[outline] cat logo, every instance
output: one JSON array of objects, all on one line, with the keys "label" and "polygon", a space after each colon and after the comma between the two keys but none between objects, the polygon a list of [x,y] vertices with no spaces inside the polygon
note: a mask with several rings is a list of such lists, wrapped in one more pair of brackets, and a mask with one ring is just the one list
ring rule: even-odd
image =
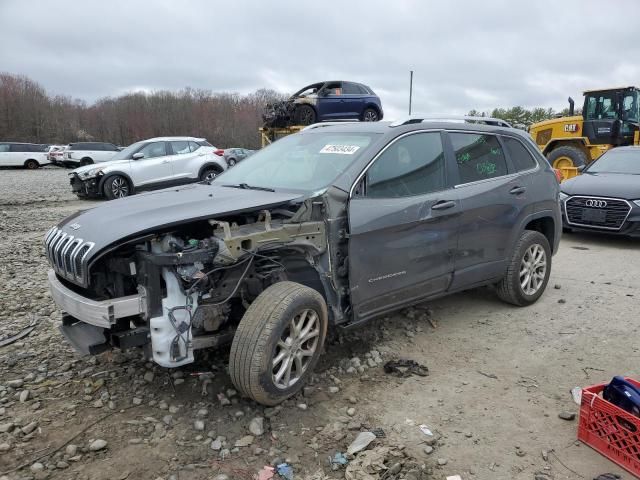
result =
[{"label": "cat logo", "polygon": [[564,132],[566,132],[573,133],[578,131],[579,129],[579,125],[577,124],[565,124],[564,127]]}]

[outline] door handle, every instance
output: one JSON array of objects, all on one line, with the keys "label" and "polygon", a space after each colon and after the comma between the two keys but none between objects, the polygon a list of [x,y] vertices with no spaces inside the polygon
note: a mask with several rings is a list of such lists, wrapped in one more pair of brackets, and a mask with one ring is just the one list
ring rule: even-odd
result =
[{"label": "door handle", "polygon": [[511,194],[515,195],[519,195],[525,192],[526,190],[526,188],[521,186],[515,186],[517,187],[513,187],[509,192]]},{"label": "door handle", "polygon": [[433,210],[443,210],[451,208],[455,206],[457,202],[451,201],[440,201],[431,206],[432,211]]}]

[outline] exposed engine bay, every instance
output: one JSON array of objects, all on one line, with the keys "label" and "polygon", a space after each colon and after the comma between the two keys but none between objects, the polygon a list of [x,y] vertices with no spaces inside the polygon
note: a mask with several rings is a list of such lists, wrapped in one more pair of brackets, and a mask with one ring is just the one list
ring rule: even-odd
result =
[{"label": "exposed engine bay", "polygon": [[[121,348],[142,347],[150,359],[164,367],[175,367],[193,362],[194,350],[217,346],[231,341],[237,324],[252,301],[271,284],[286,280],[299,281],[325,294],[329,291],[339,291],[330,275],[331,267],[327,242],[327,221],[320,212],[323,203],[308,200],[302,204],[243,214],[229,218],[205,220],[181,225],[177,228],[131,240],[100,256],[91,266],[89,288],[80,290],[76,285],[65,284],[84,296],[99,301],[139,296],[145,305],[138,314],[115,319],[110,328],[103,331],[105,342],[89,353],[95,353],[114,346]],[[67,328],[80,324],[71,319],[66,322]]]}]

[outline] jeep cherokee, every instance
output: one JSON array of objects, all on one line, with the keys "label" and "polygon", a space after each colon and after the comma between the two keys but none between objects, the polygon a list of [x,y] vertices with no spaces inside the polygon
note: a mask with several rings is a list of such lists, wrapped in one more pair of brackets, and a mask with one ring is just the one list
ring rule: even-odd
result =
[{"label": "jeep cherokee", "polygon": [[478,286],[494,285],[500,298],[521,307],[535,302],[545,290],[561,232],[558,182],[552,168],[524,132],[495,125],[424,121],[414,118],[403,122],[318,124],[274,143],[212,180],[118,200],[68,217],[45,235],[46,253],[52,268],[48,276],[54,301],[64,312],[60,329],[75,349],[90,355],[112,348],[142,348],[148,357],[163,367],[177,367],[194,361],[194,351],[231,343],[229,369],[232,381],[243,394],[265,405],[275,405],[298,391],[310,375],[320,355],[328,328],[357,326],[370,319],[416,303]]}]

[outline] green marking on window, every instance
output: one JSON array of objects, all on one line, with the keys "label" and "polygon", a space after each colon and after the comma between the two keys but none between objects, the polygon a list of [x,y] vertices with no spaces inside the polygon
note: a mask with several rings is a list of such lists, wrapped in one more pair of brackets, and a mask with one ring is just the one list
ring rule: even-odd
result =
[{"label": "green marking on window", "polygon": [[476,165],[476,169],[479,174],[481,175],[485,175],[487,176],[495,174],[497,172],[497,168],[496,164],[489,162],[481,162]]},{"label": "green marking on window", "polygon": [[490,151],[492,155],[500,155],[501,153],[500,149],[498,148],[492,148]]},{"label": "green marking on window", "polygon": [[471,159],[471,154],[467,152],[468,153],[463,153],[458,155],[457,158],[457,162],[460,166],[461,165],[470,161]]}]

